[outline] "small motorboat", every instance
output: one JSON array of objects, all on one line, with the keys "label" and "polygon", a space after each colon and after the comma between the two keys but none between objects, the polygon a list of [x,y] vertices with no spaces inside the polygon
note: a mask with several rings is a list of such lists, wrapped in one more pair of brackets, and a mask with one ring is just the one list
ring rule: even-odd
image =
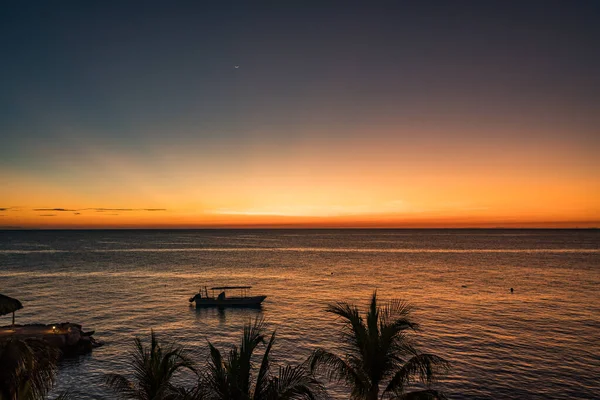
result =
[{"label": "small motorboat", "polygon": [[[228,286],[207,288],[205,285],[200,291],[188,300],[191,303],[195,302],[196,308],[211,307],[261,307],[261,304],[267,296],[250,296],[249,293],[251,286]],[[238,296],[228,296],[226,292],[231,290],[239,290]],[[215,294],[219,292],[218,296]],[[209,290],[212,292],[209,294]]]}]

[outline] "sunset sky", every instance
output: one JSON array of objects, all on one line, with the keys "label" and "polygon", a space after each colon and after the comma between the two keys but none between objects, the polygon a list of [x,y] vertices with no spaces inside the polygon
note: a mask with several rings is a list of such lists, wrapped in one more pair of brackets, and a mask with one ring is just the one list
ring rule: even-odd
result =
[{"label": "sunset sky", "polygon": [[294,1],[265,2],[179,2],[7,2],[0,8],[0,227],[60,228],[65,227],[497,227],[599,227],[600,219],[600,2],[583,1],[457,1],[389,2],[384,6]]}]

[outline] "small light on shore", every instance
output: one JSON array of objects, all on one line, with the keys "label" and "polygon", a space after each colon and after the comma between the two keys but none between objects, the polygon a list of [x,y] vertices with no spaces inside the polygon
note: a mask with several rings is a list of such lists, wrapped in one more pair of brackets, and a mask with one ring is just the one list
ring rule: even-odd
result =
[{"label": "small light on shore", "polygon": [[56,329],[56,326],[52,326],[52,329],[55,333]]}]

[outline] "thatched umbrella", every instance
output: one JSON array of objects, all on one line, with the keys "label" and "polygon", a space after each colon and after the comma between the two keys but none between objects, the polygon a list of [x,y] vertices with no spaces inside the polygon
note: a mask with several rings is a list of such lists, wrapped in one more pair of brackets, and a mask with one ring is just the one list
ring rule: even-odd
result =
[{"label": "thatched umbrella", "polygon": [[0,294],[0,316],[12,313],[12,326],[15,322],[15,317],[14,313],[18,310],[24,308],[19,300]]}]

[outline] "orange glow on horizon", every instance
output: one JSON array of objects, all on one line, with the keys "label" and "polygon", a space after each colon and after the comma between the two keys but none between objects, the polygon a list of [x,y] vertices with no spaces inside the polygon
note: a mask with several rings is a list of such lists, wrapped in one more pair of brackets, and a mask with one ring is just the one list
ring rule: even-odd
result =
[{"label": "orange glow on horizon", "polygon": [[140,157],[111,151],[99,145],[83,149],[76,157],[61,159],[61,163],[38,172],[6,167],[0,170],[0,227],[47,228],[109,228],[298,227],[598,227],[600,219],[600,185],[593,151],[588,148],[569,148],[548,144],[544,152],[538,151],[536,143],[504,148],[473,142],[457,147],[448,143],[420,144],[400,143],[388,138],[375,140],[359,139],[336,142],[305,139],[292,149],[265,144],[258,138],[255,146],[233,147],[226,161],[210,153],[201,158],[182,146],[162,146]]},{"label": "orange glow on horizon", "polygon": [[493,215],[486,209],[472,209],[452,213],[448,211],[384,214],[368,213],[345,215],[287,215],[276,212],[271,213],[249,212],[186,213],[171,210],[159,211],[134,210],[130,211],[97,211],[93,210],[71,211],[4,211],[3,227],[34,228],[74,228],[213,228],[394,228],[497,228],[501,227],[514,228],[522,227],[557,228],[600,228],[600,219],[593,219],[594,215],[581,214],[571,218],[565,215],[543,213]]}]

